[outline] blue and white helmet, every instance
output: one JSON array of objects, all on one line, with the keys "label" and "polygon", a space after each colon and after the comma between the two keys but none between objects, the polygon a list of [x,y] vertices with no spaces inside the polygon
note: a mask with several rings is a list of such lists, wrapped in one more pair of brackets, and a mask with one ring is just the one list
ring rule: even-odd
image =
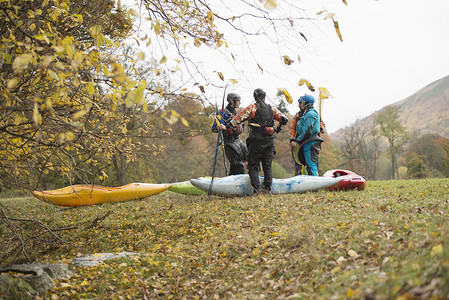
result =
[{"label": "blue and white helmet", "polygon": [[313,105],[315,100],[313,96],[311,95],[307,95],[307,94],[303,96],[302,96],[298,99],[298,103],[305,102],[306,105]]}]

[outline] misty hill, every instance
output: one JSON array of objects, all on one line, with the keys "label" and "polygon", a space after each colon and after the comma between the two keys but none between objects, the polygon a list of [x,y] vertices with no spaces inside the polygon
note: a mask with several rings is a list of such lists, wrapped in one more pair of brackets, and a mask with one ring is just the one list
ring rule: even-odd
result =
[{"label": "misty hill", "polygon": [[[449,75],[426,86],[410,96],[402,100],[392,104],[401,107],[400,118],[401,123],[411,132],[415,132],[419,135],[430,134],[437,134],[449,138]],[[341,141],[347,130],[356,125],[367,128],[371,127],[374,121],[375,115],[384,108],[365,118],[359,120],[347,127],[341,129],[330,135],[333,142]]]}]

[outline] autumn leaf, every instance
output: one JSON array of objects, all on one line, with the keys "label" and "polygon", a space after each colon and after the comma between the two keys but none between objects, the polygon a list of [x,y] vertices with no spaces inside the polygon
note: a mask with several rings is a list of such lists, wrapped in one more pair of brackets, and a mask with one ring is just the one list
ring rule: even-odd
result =
[{"label": "autumn leaf", "polygon": [[142,102],[143,98],[143,94],[146,87],[146,81],[144,80],[140,82],[139,86],[138,86],[134,89],[128,93],[127,97],[125,99],[125,104],[127,107],[131,107],[135,104],[140,105]]},{"label": "autumn leaf", "polygon": [[353,299],[355,295],[354,289],[353,291],[351,288],[348,288],[347,292],[347,296],[349,299]]},{"label": "autumn leaf", "polygon": [[73,132],[69,131],[65,133],[65,137],[67,141],[73,141],[76,137],[76,136]]},{"label": "autumn leaf", "polygon": [[123,83],[125,81],[126,77],[126,75],[124,69],[122,65],[117,63],[113,63],[111,64],[112,68],[112,75],[113,79],[119,83]]},{"label": "autumn leaf", "polygon": [[158,35],[161,33],[161,27],[159,21],[156,21],[153,25],[153,29],[157,36]]},{"label": "autumn leaf", "polygon": [[159,63],[162,64],[166,63],[167,59],[165,56],[163,56],[160,61]]},{"label": "autumn leaf", "polygon": [[138,59],[143,60],[145,59],[145,53],[144,52],[141,52],[137,53],[137,55]]},{"label": "autumn leaf", "polygon": [[35,126],[38,127],[40,119],[40,115],[39,113],[38,106],[37,102],[34,102],[33,115],[33,121]]},{"label": "autumn leaf", "polygon": [[[170,110],[165,112],[161,115],[161,118],[165,119],[170,125],[172,125],[178,121],[178,118],[181,116],[174,110]],[[170,116],[167,116],[168,115]]]},{"label": "autumn leaf", "polygon": [[284,64],[289,65],[291,65],[294,61],[290,58],[288,57],[290,56],[285,55],[281,56],[283,57],[283,60]]},{"label": "autumn leaf", "polygon": [[55,72],[52,70],[48,70],[48,74],[50,78],[52,78],[57,81],[61,80],[60,79],[59,75]]},{"label": "autumn leaf", "polygon": [[222,73],[221,72],[217,72],[218,75],[222,81],[224,81],[224,77]]},{"label": "autumn leaf", "polygon": [[239,82],[237,80],[233,79],[229,79],[229,83],[230,81],[232,84],[236,84]]},{"label": "autumn leaf", "polygon": [[88,94],[91,96],[94,95],[95,91],[95,87],[93,83],[89,82],[87,85]]},{"label": "autumn leaf", "polygon": [[306,84],[306,85],[310,91],[314,92],[315,90],[313,86],[306,80],[305,79],[301,79],[298,83],[299,86],[303,86],[302,85]]},{"label": "autumn leaf", "polygon": [[278,90],[282,92],[285,97],[287,102],[290,104],[294,101],[293,100],[291,96],[288,91],[284,88],[278,88]]},{"label": "autumn leaf", "polygon": [[54,51],[58,54],[59,54],[63,53],[66,49],[66,47],[59,45],[54,46],[52,47]]},{"label": "autumn leaf", "polygon": [[443,248],[442,244],[438,244],[440,245],[433,246],[431,252],[431,257],[438,255],[442,253],[443,253]]},{"label": "autumn leaf", "polygon": [[185,127],[189,127],[189,123],[188,122],[184,117],[181,117],[181,121],[182,123]]},{"label": "autumn leaf", "polygon": [[25,70],[28,66],[31,61],[32,61],[33,57],[31,54],[24,54],[19,56],[18,56],[14,59],[13,66],[13,70],[17,73],[19,73]]},{"label": "autumn leaf", "polygon": [[335,29],[337,33],[337,34],[339,37],[342,42],[343,40],[339,27],[338,21],[334,20],[333,19]]},{"label": "autumn leaf", "polygon": [[199,39],[197,38],[195,38],[194,43],[195,48],[196,47],[200,47],[201,45],[201,43]]},{"label": "autumn leaf", "polygon": [[84,58],[84,56],[83,52],[79,51],[76,51],[74,54],[74,56],[71,63],[72,68],[76,70],[82,62]]},{"label": "autumn leaf", "polygon": [[85,110],[81,110],[76,112],[72,115],[72,120],[76,121],[77,120],[78,120],[86,114],[88,112]]},{"label": "autumn leaf", "polygon": [[11,79],[7,82],[7,87],[8,89],[12,89],[16,87],[19,82],[20,81],[18,77],[15,77]]},{"label": "autumn leaf", "polygon": [[277,6],[277,4],[275,0],[265,0],[264,3],[264,7],[269,10],[272,10],[276,8]]},{"label": "autumn leaf", "polygon": [[208,11],[207,15],[206,19],[207,17],[208,22],[212,25],[214,20],[214,16],[215,17],[213,12],[212,11]]}]

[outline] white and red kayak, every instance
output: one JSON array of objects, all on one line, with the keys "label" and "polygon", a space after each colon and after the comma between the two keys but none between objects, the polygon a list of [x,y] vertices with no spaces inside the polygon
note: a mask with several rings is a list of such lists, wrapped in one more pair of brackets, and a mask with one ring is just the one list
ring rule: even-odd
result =
[{"label": "white and red kayak", "polygon": [[[341,181],[341,178],[333,178],[317,176],[301,175],[285,179],[278,179],[274,178],[272,184],[271,194],[300,193],[314,191],[331,186]],[[251,185],[249,175],[247,174],[240,175],[234,175],[225,177],[215,178],[212,185],[211,194],[216,195],[230,196],[247,195],[252,194],[254,189]],[[211,184],[211,178],[200,177],[196,179],[190,179],[192,185],[204,191],[208,192]],[[262,188],[263,183],[263,176],[259,176],[259,181]]]}]

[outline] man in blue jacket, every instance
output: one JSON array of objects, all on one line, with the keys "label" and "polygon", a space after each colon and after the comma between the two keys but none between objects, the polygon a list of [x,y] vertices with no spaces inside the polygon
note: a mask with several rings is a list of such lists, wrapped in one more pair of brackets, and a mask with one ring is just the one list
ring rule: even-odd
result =
[{"label": "man in blue jacket", "polygon": [[303,115],[299,119],[296,126],[296,137],[290,141],[291,147],[295,147],[299,148],[298,153],[298,157],[301,163],[306,166],[307,171],[309,175],[318,176],[318,156],[321,149],[321,144],[324,140],[320,138],[320,119],[319,115],[313,106],[315,100],[313,96],[309,95],[300,96],[299,106],[301,111],[303,111]]}]

